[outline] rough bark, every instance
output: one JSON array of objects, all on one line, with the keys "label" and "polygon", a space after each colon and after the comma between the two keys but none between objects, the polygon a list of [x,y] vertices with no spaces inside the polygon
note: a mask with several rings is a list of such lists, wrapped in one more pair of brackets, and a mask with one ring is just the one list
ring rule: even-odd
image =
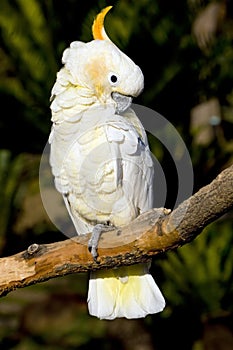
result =
[{"label": "rough bark", "polygon": [[214,221],[233,207],[233,165],[223,171],[208,185],[202,188],[195,194],[183,202],[172,212],[163,208],[150,210],[140,216],[123,228],[103,233],[98,246],[98,260],[94,261],[87,247],[90,234],[50,244],[39,245],[33,243],[27,250],[11,256],[0,259],[0,297],[18,288],[38,283],[56,277],[72,273],[85,272],[98,269],[109,268],[146,261],[157,254],[174,249],[191,241],[210,223]]}]

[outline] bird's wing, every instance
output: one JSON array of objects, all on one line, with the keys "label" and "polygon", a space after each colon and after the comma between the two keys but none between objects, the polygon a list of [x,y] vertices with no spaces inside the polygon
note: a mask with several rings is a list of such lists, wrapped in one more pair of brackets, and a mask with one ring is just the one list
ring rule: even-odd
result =
[{"label": "bird's wing", "polygon": [[[93,111],[84,116],[79,123],[79,128],[68,147],[55,177],[57,190],[62,191],[68,210],[79,234],[89,232],[91,227],[98,223],[110,223],[117,226],[125,225],[142,212],[152,207],[152,187],[153,165],[146,139],[142,139],[142,133],[139,133],[131,122],[127,121],[125,117],[116,115],[109,111]],[[54,148],[52,154],[57,153]]]}]

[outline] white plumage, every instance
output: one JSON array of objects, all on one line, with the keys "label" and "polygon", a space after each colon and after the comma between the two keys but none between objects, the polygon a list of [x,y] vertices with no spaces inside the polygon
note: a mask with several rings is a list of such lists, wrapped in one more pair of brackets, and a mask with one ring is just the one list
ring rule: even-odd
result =
[{"label": "white plumage", "polygon": [[[130,102],[129,96],[136,96],[143,90],[143,76],[141,70],[106,37],[102,38],[97,23],[102,23],[108,8],[100,13],[94,23],[93,32],[95,40],[85,44],[81,42],[73,42],[63,55],[64,67],[58,72],[56,81],[52,91],[52,100],[51,107],[53,124],[49,140],[51,145],[50,162],[57,190],[62,194],[67,208],[78,234],[84,234],[92,231],[96,224],[110,224],[116,226],[122,226],[127,224],[140,214],[153,207],[153,165],[144,128],[132,109],[127,108]],[[148,264],[141,264],[112,270],[93,272],[90,278],[88,296],[89,313],[102,319],[113,319],[117,317],[135,318],[144,317],[149,314],[161,311],[165,305],[163,297],[149,272]]]}]

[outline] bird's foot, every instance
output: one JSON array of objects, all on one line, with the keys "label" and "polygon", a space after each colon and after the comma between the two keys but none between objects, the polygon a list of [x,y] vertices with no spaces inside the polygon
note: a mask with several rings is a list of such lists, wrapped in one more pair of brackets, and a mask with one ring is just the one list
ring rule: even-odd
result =
[{"label": "bird's foot", "polygon": [[96,224],[93,229],[91,237],[89,241],[88,242],[88,249],[92,255],[95,262],[97,261],[98,254],[97,250],[100,237],[103,232],[114,230],[115,228],[116,227],[105,224]]}]

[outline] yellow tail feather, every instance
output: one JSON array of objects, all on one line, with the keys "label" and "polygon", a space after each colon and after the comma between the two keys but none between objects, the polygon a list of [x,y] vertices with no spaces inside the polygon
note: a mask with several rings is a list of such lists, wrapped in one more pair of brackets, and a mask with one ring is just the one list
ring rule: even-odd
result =
[{"label": "yellow tail feather", "polygon": [[156,313],[162,311],[165,305],[164,299],[152,276],[149,273],[148,264],[139,264],[137,265],[123,267],[111,270],[104,270],[93,272],[89,281],[88,302],[88,306],[90,314],[101,319],[114,319],[120,317],[124,317],[129,319],[145,317],[146,315]]}]

